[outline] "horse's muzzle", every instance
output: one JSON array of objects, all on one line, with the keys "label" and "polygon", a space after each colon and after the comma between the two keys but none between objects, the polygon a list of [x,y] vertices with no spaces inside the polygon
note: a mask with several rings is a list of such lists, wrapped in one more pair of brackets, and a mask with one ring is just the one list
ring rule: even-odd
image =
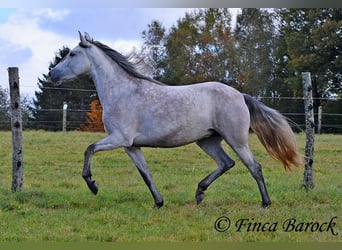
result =
[{"label": "horse's muzzle", "polygon": [[48,74],[48,80],[52,82],[55,85],[60,85],[61,83],[60,78],[54,71],[53,73],[53,68]]}]

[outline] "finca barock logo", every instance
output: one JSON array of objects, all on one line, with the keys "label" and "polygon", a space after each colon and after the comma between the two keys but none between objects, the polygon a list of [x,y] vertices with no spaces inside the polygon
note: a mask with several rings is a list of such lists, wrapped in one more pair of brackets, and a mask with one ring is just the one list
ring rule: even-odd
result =
[{"label": "finca barock logo", "polygon": [[257,221],[253,218],[245,218],[237,219],[232,225],[230,218],[226,216],[222,216],[217,218],[214,224],[215,230],[219,232],[225,232],[230,229],[239,232],[275,232],[279,231],[288,232],[321,232],[321,233],[325,232],[330,233],[334,236],[340,235],[339,234],[336,228],[337,224],[336,222],[337,216],[331,217],[330,220],[320,222],[315,220],[307,221],[301,221],[295,218],[290,218],[285,220],[281,222],[272,222],[262,221],[264,222]]}]

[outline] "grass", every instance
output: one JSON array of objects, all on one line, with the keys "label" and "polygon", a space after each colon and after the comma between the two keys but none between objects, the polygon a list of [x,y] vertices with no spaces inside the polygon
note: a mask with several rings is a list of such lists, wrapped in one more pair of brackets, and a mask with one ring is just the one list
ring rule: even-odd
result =
[{"label": "grass", "polygon": [[[236,166],[212,184],[206,192],[206,198],[200,206],[196,205],[194,196],[197,184],[206,175],[215,168],[214,162],[195,145],[171,149],[143,149],[147,161],[157,186],[164,198],[165,206],[158,210],[152,209],[153,199],[138,172],[122,149],[108,152],[98,152],[93,159],[93,178],[99,183],[99,192],[97,196],[91,194],[81,176],[83,161],[83,153],[88,145],[104,137],[103,133],[60,132],[24,131],[24,156],[25,178],[24,189],[17,193],[11,193],[11,132],[0,132],[0,242],[27,241],[79,242],[88,241],[123,242],[222,242],[226,241],[241,242],[269,241],[286,242],[342,242],[342,236],[342,178],[341,158],[342,152],[342,135],[316,135],[314,171],[315,189],[308,191],[302,188],[303,169],[295,169],[292,174],[284,172],[279,163],[270,158],[254,135],[250,135],[250,145],[256,157],[263,166],[264,175],[273,205],[267,209],[260,209],[260,195],[256,184],[246,169],[227,146],[227,151],[237,162]],[[289,219],[296,219],[298,226],[300,222],[322,224],[322,232],[295,232],[284,232],[283,223]],[[276,230],[264,232],[250,229],[246,226],[237,232],[237,223],[241,219],[247,219],[252,223],[270,223],[277,224]],[[225,232],[215,231],[214,222],[221,216],[228,216],[232,226]],[[339,235],[335,236],[326,227],[331,218],[336,216],[334,230]],[[301,134],[298,138],[300,151],[304,152],[305,135]]]}]

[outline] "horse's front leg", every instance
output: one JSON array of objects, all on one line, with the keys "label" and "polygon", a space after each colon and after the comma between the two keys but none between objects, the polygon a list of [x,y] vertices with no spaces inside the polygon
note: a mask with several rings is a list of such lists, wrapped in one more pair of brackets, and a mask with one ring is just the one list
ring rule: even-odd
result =
[{"label": "horse's front leg", "polygon": [[84,160],[84,166],[82,176],[86,182],[89,188],[93,193],[95,196],[98,192],[98,187],[95,181],[91,179],[92,174],[91,173],[90,167],[92,155],[94,154],[95,144],[92,144],[88,146],[84,154],[85,155]]},{"label": "horse's front leg", "polygon": [[86,182],[89,188],[93,193],[95,196],[98,192],[98,186],[94,179],[93,181],[92,179],[91,168],[91,161],[93,154],[99,151],[111,150],[117,148],[125,146],[127,146],[127,142],[126,144],[124,140],[123,141],[121,136],[117,136],[111,135],[96,143],[89,145],[86,150],[84,154],[84,164],[82,176]]},{"label": "horse's front leg", "polygon": [[129,148],[125,148],[126,154],[127,153],[134,163],[142,177],[145,183],[148,187],[154,199],[154,208],[158,209],[159,208],[163,206],[163,199],[159,192],[158,191],[153,181],[152,176],[148,168],[147,164],[143,155],[139,147],[127,147]]}]

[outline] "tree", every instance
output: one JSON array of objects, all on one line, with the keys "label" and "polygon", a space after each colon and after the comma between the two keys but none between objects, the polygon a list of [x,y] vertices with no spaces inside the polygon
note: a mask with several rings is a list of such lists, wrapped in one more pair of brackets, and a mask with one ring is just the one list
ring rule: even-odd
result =
[{"label": "tree", "polygon": [[253,8],[243,8],[241,14],[237,15],[236,26],[234,34],[236,41],[236,45],[239,61],[238,68],[239,74],[238,78],[240,90],[255,96],[270,96],[274,94],[273,88],[270,88],[271,84],[274,79],[274,71],[273,73],[275,43],[276,37],[275,31],[276,29],[274,21],[274,13],[268,10]]},{"label": "tree", "polygon": [[166,41],[166,30],[159,21],[155,20],[150,24],[148,25],[148,29],[142,32],[142,36],[144,43],[142,48],[142,52],[148,60],[146,63],[152,66],[152,75],[151,77],[157,80],[161,80],[163,78],[165,65],[164,64],[166,53],[165,43]]},{"label": "tree", "polygon": [[324,8],[318,9],[280,9],[278,13],[281,19],[280,31],[286,50],[286,54],[282,56],[287,62],[285,65],[288,71],[288,83],[294,83],[294,95],[297,96],[301,95],[301,89],[300,72],[307,71],[311,72],[313,84],[313,94],[315,98],[322,97],[328,97],[332,95],[340,95],[342,88],[342,74],[341,70],[342,66],[342,9]]},{"label": "tree", "polygon": [[[324,105],[325,101],[320,98],[328,98],[336,96],[341,96],[342,90],[342,24],[342,9],[324,8],[318,9],[282,9],[276,10],[280,21],[278,45],[278,49],[276,59],[278,78],[277,82],[283,82],[283,85],[288,87],[288,96],[302,97],[302,87],[301,72],[307,71],[311,73],[313,92],[315,113],[318,113],[318,107]],[[329,105],[322,108],[325,113],[340,113],[338,101],[329,101]],[[336,126],[341,120],[337,117],[330,117],[324,117],[326,123]],[[330,129],[328,130],[337,132],[338,129]],[[287,105],[287,109],[291,109],[291,105]],[[297,112],[295,109],[290,112]]]},{"label": "tree", "polygon": [[[63,102],[67,102],[68,108],[67,127],[76,129],[83,123],[85,122],[86,110],[91,102],[93,100],[97,98],[96,91],[93,83],[89,76],[81,76],[76,79],[64,82],[59,86],[57,87],[52,84],[47,74],[43,74],[43,77],[38,79],[38,86],[40,90],[35,92],[36,97],[33,101],[33,106],[32,110],[33,116],[31,123],[32,128],[39,129],[52,130],[54,131],[62,129],[62,112]],[[49,70],[56,65],[69,53],[70,49],[65,46],[56,53],[54,60],[49,64]]]},{"label": "tree", "polygon": [[91,111],[87,112],[86,121],[84,124],[81,124],[79,130],[81,131],[100,132],[104,132],[104,125],[102,121],[102,112],[103,110],[101,105],[98,99],[94,100],[93,100],[90,105],[90,110]]},{"label": "tree", "polygon": [[[2,89],[0,86],[0,129],[9,130],[11,129],[11,112],[10,101],[10,97],[9,93],[7,89]],[[21,110],[23,127],[25,128],[29,126],[29,120],[32,116],[31,107],[31,103],[28,97],[24,96],[24,98],[22,95],[21,100]]]},{"label": "tree", "polygon": [[185,17],[178,20],[177,25],[172,27],[168,32],[156,21],[148,26],[148,30],[143,32],[143,37],[145,41],[144,45],[146,49],[150,49],[152,54],[151,58],[157,62],[155,64],[158,68],[157,75],[159,80],[172,85],[179,85],[205,81],[215,80],[227,83],[233,82],[234,52],[234,43],[230,28],[231,16],[228,9],[200,9],[190,13],[186,13]]},{"label": "tree", "polygon": [[3,89],[0,86],[0,129],[10,129],[10,121],[9,100],[9,96],[8,91]]}]

